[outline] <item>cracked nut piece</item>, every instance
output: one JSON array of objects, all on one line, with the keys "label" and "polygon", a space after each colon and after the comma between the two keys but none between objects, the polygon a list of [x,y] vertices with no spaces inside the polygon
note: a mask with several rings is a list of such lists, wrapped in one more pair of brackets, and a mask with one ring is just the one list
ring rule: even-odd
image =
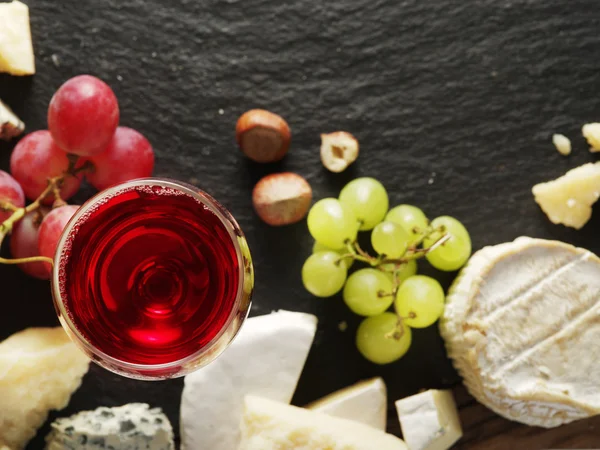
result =
[{"label": "cracked nut piece", "polygon": [[588,163],[569,171],[564,175],[555,180],[535,185],[532,190],[535,200],[553,224],[560,224],[577,229],[582,228],[590,219],[592,212],[592,206],[600,196],[600,163]]},{"label": "cracked nut piece", "polygon": [[350,133],[342,131],[338,131],[327,134],[321,134],[321,159],[324,166],[332,172],[338,173],[343,171],[357,159],[359,152],[359,144],[356,138]]},{"label": "cracked nut piece", "polygon": [[262,178],[256,185],[253,191],[252,198],[254,208],[259,217],[268,224],[274,226],[280,226],[295,223],[303,219],[307,214],[311,204],[312,198],[312,190],[310,185],[302,176],[289,172],[268,175]]},{"label": "cracked nut piece", "polygon": [[25,127],[24,123],[18,118],[10,108],[1,101],[0,102],[0,139],[7,140],[7,141],[15,137],[20,135],[24,131]]},{"label": "cracked nut piece", "polygon": [[291,132],[287,123],[281,116],[265,110],[259,109],[254,109],[246,112],[239,118],[236,127],[236,140],[240,148],[244,154],[255,162],[266,163],[278,161],[282,159],[288,151],[291,139]]},{"label": "cracked nut piece", "polygon": [[583,125],[582,130],[583,135],[586,139],[590,146],[590,152],[600,152],[600,123],[590,123]]}]

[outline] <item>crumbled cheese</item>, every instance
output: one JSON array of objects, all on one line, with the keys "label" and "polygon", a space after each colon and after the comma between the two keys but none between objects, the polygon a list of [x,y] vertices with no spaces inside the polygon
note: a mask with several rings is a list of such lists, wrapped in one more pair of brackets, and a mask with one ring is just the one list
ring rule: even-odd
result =
[{"label": "crumbled cheese", "polygon": [[570,139],[565,136],[561,134],[554,134],[552,137],[552,141],[554,145],[560,154],[565,155],[565,156],[570,154],[572,150],[571,143]]},{"label": "crumbled cheese", "polygon": [[589,123],[582,126],[582,134],[587,140],[590,146],[590,152],[600,152],[600,123]]}]

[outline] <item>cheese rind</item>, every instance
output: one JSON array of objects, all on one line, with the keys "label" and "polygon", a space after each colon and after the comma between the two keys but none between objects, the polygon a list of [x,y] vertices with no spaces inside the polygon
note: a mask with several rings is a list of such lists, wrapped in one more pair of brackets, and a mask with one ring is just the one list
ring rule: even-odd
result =
[{"label": "cheese rind", "polygon": [[26,5],[16,0],[10,3],[0,3],[0,72],[6,72],[13,75],[31,75],[35,73],[35,64],[29,19],[29,9]]},{"label": "cheese rind", "polygon": [[125,450],[175,450],[172,427],[168,419],[159,408],[150,409],[148,404],[134,403],[112,408],[102,407],[92,411],[84,411],[70,417],[58,419],[51,424],[52,430],[46,437],[46,450],[104,450],[108,449]]},{"label": "cheese rind", "polygon": [[322,413],[346,419],[356,421],[380,430],[385,431],[387,419],[387,390],[383,379],[379,378],[372,379],[363,381],[335,392],[306,406],[307,408]]},{"label": "cheese rind", "polygon": [[239,422],[243,409],[244,395],[253,394],[283,402],[290,403],[316,332],[317,319],[314,315],[284,311],[279,311],[272,314],[251,318],[246,321],[237,337],[223,354],[210,364],[185,377],[181,408],[181,428],[182,450],[195,450],[204,448],[214,450],[229,450],[236,449],[240,441]]},{"label": "cheese rind", "polygon": [[73,392],[80,386],[83,375],[87,372],[90,361],[70,340],[61,327],[55,328],[31,328],[15,334],[0,343],[0,445],[5,445],[15,450],[21,450],[35,434],[37,429],[44,423],[50,410],[60,410],[67,405]]},{"label": "cheese rind", "polygon": [[451,391],[429,390],[397,401],[395,405],[397,410],[405,442],[411,450],[448,450],[463,434],[454,400]]},{"label": "cheese rind", "polygon": [[313,411],[253,396],[246,396],[241,426],[242,439],[238,450],[376,450],[407,450],[406,446],[401,439],[357,422],[326,415]]},{"label": "cheese rind", "polygon": [[520,238],[513,242],[485,248],[474,255],[455,281],[448,296],[445,310],[440,322],[440,329],[450,357],[472,395],[495,412],[515,421],[549,428],[600,413],[600,389],[595,375],[600,373],[600,274],[600,259],[588,251],[561,242],[526,238]]}]

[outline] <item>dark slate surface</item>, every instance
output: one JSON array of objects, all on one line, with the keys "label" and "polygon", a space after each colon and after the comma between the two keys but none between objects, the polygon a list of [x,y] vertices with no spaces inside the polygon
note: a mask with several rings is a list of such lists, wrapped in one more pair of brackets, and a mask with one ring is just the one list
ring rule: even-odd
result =
[{"label": "dark slate surface", "polygon": [[[415,332],[412,349],[399,363],[381,369],[362,360],[354,349],[353,336],[357,321],[338,298],[323,300],[313,298],[302,289],[299,272],[312,244],[304,223],[276,230],[261,223],[252,212],[250,190],[261,175],[282,170],[297,171],[311,182],[316,198],[335,196],[346,181],[361,175],[377,176],[389,189],[392,203],[407,202],[421,206],[431,218],[446,213],[460,218],[471,232],[475,249],[524,235],[560,239],[600,252],[599,213],[579,232],[550,224],[533,201],[530,190],[534,183],[552,178],[593,159],[579,131],[583,123],[600,119],[600,9],[595,1],[527,0],[452,2],[425,0],[349,0],[323,3],[311,0],[207,1],[177,0],[24,0],[30,4],[38,72],[34,78],[0,77],[0,97],[10,103],[32,130],[44,128],[47,103],[58,85],[75,74],[90,73],[109,81],[120,100],[122,123],[144,132],[158,151],[156,174],[193,182],[219,199],[234,215],[246,232],[256,266],[255,315],[279,308],[311,312],[319,316],[318,334],[293,403],[305,403],[365,377],[384,375],[391,401],[429,387],[450,386],[460,381],[445,358],[441,340],[434,328]],[[157,383],[130,381],[93,366],[62,416],[99,406],[144,401],[164,408],[177,431],[181,380]],[[270,109],[288,118],[293,134],[291,151],[282,163],[261,166],[246,160],[235,146],[233,133],[237,117],[252,106]],[[47,283],[29,280],[13,267],[1,267],[0,339],[25,327],[57,325]],[[318,155],[320,133],[341,129],[354,133],[362,143],[359,161],[343,174],[333,175],[322,168]],[[564,159],[549,142],[552,132],[562,132],[573,139],[574,155]],[[0,168],[7,169],[11,145],[0,144]],[[453,276],[434,272],[424,263],[420,266],[448,284]],[[41,449],[46,426],[28,448]],[[339,321],[350,323],[347,332],[338,331]],[[82,201],[93,191],[87,189],[77,197]]]}]

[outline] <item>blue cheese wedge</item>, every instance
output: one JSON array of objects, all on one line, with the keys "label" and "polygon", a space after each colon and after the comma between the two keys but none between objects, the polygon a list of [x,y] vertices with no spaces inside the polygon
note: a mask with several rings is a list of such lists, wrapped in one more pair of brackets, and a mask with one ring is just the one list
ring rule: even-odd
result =
[{"label": "blue cheese wedge", "polygon": [[67,405],[73,392],[80,386],[82,378],[88,370],[90,359],[73,344],[60,326],[55,328],[30,328],[17,333],[0,343],[0,447],[4,445],[14,450],[22,450],[34,435],[39,427],[46,421],[49,411],[62,409]]},{"label": "blue cheese wedge", "polygon": [[68,418],[57,419],[51,426],[51,431],[46,438],[46,450],[175,450],[172,427],[168,419],[159,408],[150,409],[149,404],[133,403],[122,406],[110,408],[102,407],[92,411],[84,411]]},{"label": "blue cheese wedge", "polygon": [[248,319],[237,337],[226,351],[212,363],[185,377],[181,408],[181,428],[182,450],[236,450],[240,440],[239,424],[243,409],[244,396],[252,394],[287,403],[291,401],[315,335],[317,320],[314,315],[285,311]]},{"label": "blue cheese wedge", "polygon": [[328,415],[302,408],[253,396],[247,396],[244,405],[244,412],[241,425],[242,437],[239,450],[362,450],[407,450],[405,443],[400,439],[394,436],[360,423]]},{"label": "blue cheese wedge", "polygon": [[479,401],[504,417],[527,424],[549,428],[600,413],[600,388],[598,384],[600,363],[600,259],[589,251],[561,242],[527,238],[520,238],[513,242],[487,247],[474,254],[452,286],[440,324],[440,330],[450,357],[472,395]]},{"label": "blue cheese wedge", "polygon": [[451,391],[429,390],[397,401],[395,405],[398,413],[404,439],[410,450],[448,450],[463,435],[455,403]]},{"label": "blue cheese wedge", "polygon": [[356,421],[380,430],[385,431],[387,418],[387,388],[382,378],[374,378],[372,379],[363,381],[335,392],[307,406],[311,410],[338,417]]}]

